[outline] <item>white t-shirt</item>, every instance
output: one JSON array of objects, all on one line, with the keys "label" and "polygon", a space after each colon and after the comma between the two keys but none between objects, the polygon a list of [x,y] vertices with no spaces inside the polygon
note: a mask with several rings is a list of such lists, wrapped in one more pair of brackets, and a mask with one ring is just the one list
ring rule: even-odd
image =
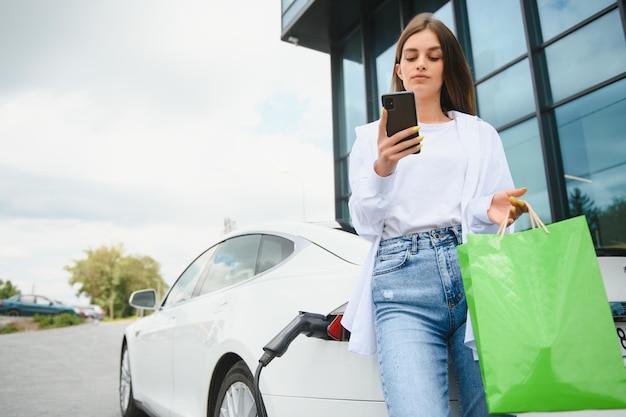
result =
[{"label": "white t-shirt", "polygon": [[461,199],[467,166],[467,157],[460,140],[455,120],[439,124],[420,124],[420,135],[424,135],[421,152],[402,159],[394,172],[395,190],[390,197],[390,208],[385,218],[382,239],[385,239],[428,230],[458,225],[462,223]]}]

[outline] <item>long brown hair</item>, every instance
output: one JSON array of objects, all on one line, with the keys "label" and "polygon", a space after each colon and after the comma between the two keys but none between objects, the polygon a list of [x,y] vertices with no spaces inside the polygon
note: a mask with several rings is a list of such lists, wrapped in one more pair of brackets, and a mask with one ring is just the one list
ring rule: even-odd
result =
[{"label": "long brown hair", "polygon": [[405,91],[403,82],[398,76],[395,70],[395,64],[399,64],[402,56],[404,45],[409,37],[416,33],[426,29],[432,30],[438,38],[442,48],[444,65],[443,78],[440,100],[442,111],[456,110],[476,116],[476,101],[473,81],[468,63],[457,39],[447,26],[433,17],[432,13],[422,13],[415,16],[407,25],[399,37],[396,50],[391,86],[391,91]]}]

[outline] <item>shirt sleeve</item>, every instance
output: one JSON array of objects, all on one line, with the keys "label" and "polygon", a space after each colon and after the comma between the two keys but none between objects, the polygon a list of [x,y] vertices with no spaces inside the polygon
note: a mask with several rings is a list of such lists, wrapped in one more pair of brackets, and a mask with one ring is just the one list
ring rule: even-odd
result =
[{"label": "shirt sleeve", "polygon": [[349,201],[349,209],[353,225],[358,234],[368,240],[373,241],[381,235],[389,204],[389,195],[392,191],[395,178],[395,174],[385,177],[380,177],[374,170],[374,164],[377,158],[377,147],[375,142],[376,138],[371,135],[374,122],[356,129],[357,137],[351,152],[349,162],[349,181],[351,189],[351,195]]},{"label": "shirt sleeve", "polygon": [[[480,134],[481,149],[480,152],[480,177],[475,195],[469,202],[466,208],[468,212],[469,224],[470,233],[496,233],[499,227],[488,218],[487,211],[496,192],[509,189],[513,189],[514,185],[504,150],[501,139],[493,127],[482,122]],[[513,226],[509,226],[507,232],[513,232]]]}]

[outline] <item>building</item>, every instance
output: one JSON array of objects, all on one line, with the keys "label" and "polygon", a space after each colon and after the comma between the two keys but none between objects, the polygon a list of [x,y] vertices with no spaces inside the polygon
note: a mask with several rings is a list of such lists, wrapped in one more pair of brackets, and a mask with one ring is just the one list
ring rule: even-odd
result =
[{"label": "building", "polygon": [[[546,223],[586,213],[597,246],[626,246],[626,158],[626,0],[282,0],[282,40],[329,54],[331,59],[335,172],[335,211],[338,218],[349,218],[347,203],[350,192],[347,175],[347,159],[354,140],[354,127],[377,119],[380,112],[380,95],[389,89],[396,40],[405,24],[418,12],[432,12],[455,32],[467,56],[474,77],[479,116],[494,126],[501,135],[516,185],[529,187],[526,198]],[[526,216],[519,220],[528,228],[529,222]]]}]

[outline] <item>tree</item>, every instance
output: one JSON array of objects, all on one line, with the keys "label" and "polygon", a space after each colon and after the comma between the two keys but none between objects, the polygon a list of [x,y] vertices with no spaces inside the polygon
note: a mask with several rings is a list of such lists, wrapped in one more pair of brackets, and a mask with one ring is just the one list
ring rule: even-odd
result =
[{"label": "tree", "polygon": [[225,235],[236,229],[236,222],[233,220],[229,218],[224,218],[224,225],[223,234]]},{"label": "tree", "polygon": [[597,231],[599,230],[598,220],[599,212],[595,206],[592,198],[582,192],[579,188],[575,188],[569,196],[569,203],[570,215],[573,217],[581,215],[585,215],[595,245],[597,246],[599,242],[596,242]]},{"label": "tree", "polygon": [[91,297],[92,302],[103,306],[108,311],[109,317],[127,317],[133,314],[133,310],[128,304],[129,295],[134,291],[145,288],[163,288],[167,286],[160,274],[160,266],[155,260],[147,256],[138,257],[125,255],[123,245],[119,244],[111,247],[103,246],[95,250],[86,250],[87,258],[73,261],[73,265],[67,265],[64,269],[72,274],[69,280],[70,285],[79,284],[80,286],[76,296],[83,294]]},{"label": "tree", "polygon": [[615,197],[612,204],[599,212],[599,225],[602,232],[603,241],[601,246],[612,247],[626,247],[626,223],[624,219],[626,215],[626,197],[619,198]]},{"label": "tree", "polygon": [[12,284],[10,280],[4,282],[0,278],[0,299],[7,299],[13,296],[20,293],[20,290]]}]

